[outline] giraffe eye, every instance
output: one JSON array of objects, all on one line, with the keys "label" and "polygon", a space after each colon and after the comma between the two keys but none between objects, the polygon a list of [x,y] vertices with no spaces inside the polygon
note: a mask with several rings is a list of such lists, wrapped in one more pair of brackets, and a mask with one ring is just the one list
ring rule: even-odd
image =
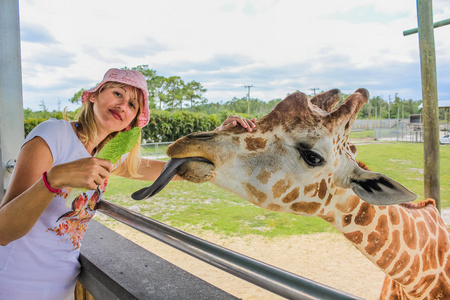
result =
[{"label": "giraffe eye", "polygon": [[299,150],[299,152],[304,161],[309,165],[313,167],[319,166],[323,164],[324,160],[322,156],[313,151],[309,150]]}]

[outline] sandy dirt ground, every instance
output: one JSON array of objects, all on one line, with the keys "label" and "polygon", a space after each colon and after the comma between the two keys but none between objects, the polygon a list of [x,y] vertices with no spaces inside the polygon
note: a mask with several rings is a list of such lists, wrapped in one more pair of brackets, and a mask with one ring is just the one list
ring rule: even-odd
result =
[{"label": "sandy dirt ground", "polygon": [[[260,236],[232,237],[223,237],[207,232],[202,232],[195,235],[211,242],[296,274],[366,299],[378,299],[384,278],[384,274],[357,250],[341,235],[334,233],[320,233],[308,235],[300,235],[287,238],[268,239]],[[247,300],[271,300],[283,298],[229,274],[145,235],[123,224],[117,223],[111,228],[117,232],[166,260],[239,298]]]}]

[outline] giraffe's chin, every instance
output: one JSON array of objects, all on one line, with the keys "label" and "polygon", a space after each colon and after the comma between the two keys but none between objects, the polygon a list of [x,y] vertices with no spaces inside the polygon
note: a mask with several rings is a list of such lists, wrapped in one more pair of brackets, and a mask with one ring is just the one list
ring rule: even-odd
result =
[{"label": "giraffe's chin", "polygon": [[190,161],[183,164],[177,169],[177,174],[185,180],[195,183],[201,183],[213,179],[216,175],[215,168],[214,164],[205,162],[194,161]]}]

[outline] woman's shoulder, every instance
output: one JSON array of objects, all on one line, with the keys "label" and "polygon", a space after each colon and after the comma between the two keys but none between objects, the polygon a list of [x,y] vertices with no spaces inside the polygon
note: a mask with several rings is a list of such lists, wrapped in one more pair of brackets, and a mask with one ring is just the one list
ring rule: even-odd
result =
[{"label": "woman's shoulder", "polygon": [[30,140],[36,136],[40,136],[49,134],[52,135],[65,135],[72,130],[72,126],[70,122],[65,120],[60,120],[51,118],[39,124],[34,128],[31,131],[27,137],[26,140]]},{"label": "woman's shoulder", "polygon": [[57,164],[88,156],[86,150],[79,140],[73,128],[72,123],[66,120],[49,119],[41,123],[33,129],[25,139],[24,144],[36,137],[42,138],[47,144],[53,156],[54,162]]}]

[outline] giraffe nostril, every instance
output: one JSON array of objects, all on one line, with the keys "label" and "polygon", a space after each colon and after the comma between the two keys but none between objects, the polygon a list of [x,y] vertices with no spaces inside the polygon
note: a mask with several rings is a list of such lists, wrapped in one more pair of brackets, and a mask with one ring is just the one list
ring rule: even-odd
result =
[{"label": "giraffe nostril", "polygon": [[186,137],[191,139],[202,140],[209,140],[214,138],[216,134],[212,133],[194,133],[187,136]]}]

